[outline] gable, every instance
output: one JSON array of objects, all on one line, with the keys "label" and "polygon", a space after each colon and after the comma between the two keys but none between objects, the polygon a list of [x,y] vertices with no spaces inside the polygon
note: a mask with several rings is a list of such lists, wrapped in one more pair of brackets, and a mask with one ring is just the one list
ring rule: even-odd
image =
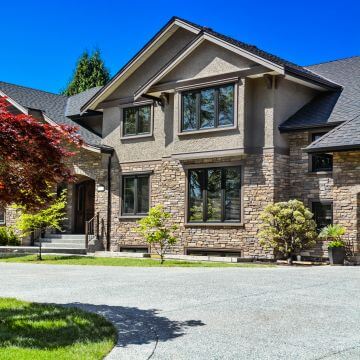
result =
[{"label": "gable", "polygon": [[204,41],[187,57],[181,62],[163,78],[161,79],[159,83],[163,83],[188,79],[192,79],[201,78],[224,73],[229,73],[247,69],[248,69],[256,64],[254,62],[208,41]]},{"label": "gable", "polygon": [[135,70],[124,82],[119,85],[113,93],[106,98],[105,102],[111,100],[125,98],[133,96],[137,89],[152,76],[172,58],[197,35],[187,30],[180,28],[178,28],[170,37],[167,41],[160,46],[149,58],[142,63],[140,67]]}]

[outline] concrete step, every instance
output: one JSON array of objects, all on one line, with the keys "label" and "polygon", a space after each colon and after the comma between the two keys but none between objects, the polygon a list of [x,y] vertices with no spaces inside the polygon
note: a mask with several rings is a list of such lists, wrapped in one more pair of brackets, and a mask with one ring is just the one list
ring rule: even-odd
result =
[{"label": "concrete step", "polygon": [[[39,250],[40,249],[36,246],[0,246],[0,254],[37,254]],[[51,254],[58,254],[81,255],[86,255],[87,253],[86,249],[84,248],[60,248],[48,247],[44,248],[44,246],[42,249],[42,253]]]},{"label": "concrete step", "polygon": [[[42,247],[45,248],[61,248],[78,249],[85,249],[85,244],[67,243],[42,243]],[[39,246],[39,242],[35,242],[35,246]]]},{"label": "concrete step", "polygon": [[42,243],[50,243],[55,244],[59,243],[64,244],[75,244],[84,245],[85,243],[85,239],[70,239],[52,238],[43,238],[42,241]]},{"label": "concrete step", "polygon": [[47,235],[43,238],[58,239],[64,239],[62,240],[68,239],[73,240],[71,239],[85,240],[85,234],[45,234]]}]

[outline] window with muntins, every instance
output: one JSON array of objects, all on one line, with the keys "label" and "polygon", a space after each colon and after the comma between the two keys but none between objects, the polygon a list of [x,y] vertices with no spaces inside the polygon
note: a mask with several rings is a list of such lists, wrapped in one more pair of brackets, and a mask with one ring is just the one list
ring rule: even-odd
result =
[{"label": "window with muntins", "polygon": [[222,128],[232,126],[234,125],[234,84],[229,84],[225,85],[201,89],[197,89],[181,93],[182,103],[181,131],[186,132],[190,131],[203,130],[215,128]]},{"label": "window with muntins", "polygon": [[122,215],[146,215],[149,210],[149,175],[136,175],[132,176],[124,176],[122,183]]},{"label": "window with muntins", "polygon": [[[312,169],[313,172],[324,171],[332,171],[333,163],[333,156],[330,154],[322,153],[318,153],[320,154],[313,154],[311,159]],[[317,140],[321,137],[327,133],[315,133],[317,134],[312,134],[312,142]]]},{"label": "window with muntins", "polygon": [[125,108],[123,110],[123,136],[130,136],[150,134],[151,128],[151,105],[144,105],[146,106],[141,106]]},{"label": "window with muntins", "polygon": [[0,208],[0,225],[4,225],[5,223],[5,210]]},{"label": "window with muntins", "polygon": [[224,222],[240,222],[241,218],[241,167],[218,167],[214,168],[191,169],[188,173],[188,222],[194,223],[199,222],[215,223]]},{"label": "window with muntins", "polygon": [[314,215],[314,219],[316,223],[318,232],[319,230],[320,232],[322,228],[333,223],[333,214],[332,203],[330,202],[313,202],[312,205],[312,211]]}]

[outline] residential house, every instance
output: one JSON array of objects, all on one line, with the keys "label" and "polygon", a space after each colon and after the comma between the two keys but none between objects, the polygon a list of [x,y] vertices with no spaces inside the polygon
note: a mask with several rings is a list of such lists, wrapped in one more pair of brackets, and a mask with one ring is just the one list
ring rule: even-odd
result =
[{"label": "residential house", "polygon": [[[333,222],[345,226],[354,251],[359,251],[360,233],[360,56],[304,67],[295,64],[202,26],[174,17],[102,88],[94,88],[71,98],[0,82],[0,95],[6,95],[16,110],[33,114],[49,122],[79,125],[85,144],[79,154],[69,162],[79,181],[68,185],[68,218],[65,228],[68,233],[84,233],[87,220],[98,219],[99,246],[112,251],[151,251],[136,230],[136,221],[147,214],[151,206],[162,203],[173,216],[173,222],[179,224],[179,243],[170,250],[177,254],[206,254],[269,258],[273,256],[272,252],[263,248],[258,242],[259,215],[267,204],[294,198],[300,199],[313,210],[319,228]],[[325,247],[320,244],[302,255],[318,257],[326,255]],[[16,214],[9,210],[0,216],[0,221],[11,223]]]}]

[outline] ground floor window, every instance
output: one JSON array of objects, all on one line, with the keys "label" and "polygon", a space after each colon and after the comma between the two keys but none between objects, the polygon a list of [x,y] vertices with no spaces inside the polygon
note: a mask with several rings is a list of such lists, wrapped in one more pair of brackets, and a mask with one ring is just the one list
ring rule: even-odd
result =
[{"label": "ground floor window", "polygon": [[[324,171],[332,171],[333,165],[333,156],[330,154],[324,153],[320,153],[318,154],[312,154],[311,157],[311,167],[313,172]],[[312,142],[317,140],[327,133],[314,133],[316,134],[312,134]]]},{"label": "ground floor window", "polygon": [[129,176],[124,176],[122,183],[123,184],[122,191],[122,215],[146,215],[149,210],[149,175],[131,175]]},{"label": "ground floor window", "polygon": [[190,169],[188,173],[188,222],[240,222],[241,216],[241,168],[238,166],[230,167],[218,167],[212,168]]},{"label": "ground floor window", "polygon": [[333,202],[329,201],[324,202],[316,201],[317,202],[312,202],[312,211],[314,215],[314,219],[317,225],[317,227],[318,231],[319,231],[326,226],[329,225],[333,223],[333,208],[332,203]]},{"label": "ground floor window", "polygon": [[5,210],[0,208],[0,225],[4,225],[5,223]]}]

